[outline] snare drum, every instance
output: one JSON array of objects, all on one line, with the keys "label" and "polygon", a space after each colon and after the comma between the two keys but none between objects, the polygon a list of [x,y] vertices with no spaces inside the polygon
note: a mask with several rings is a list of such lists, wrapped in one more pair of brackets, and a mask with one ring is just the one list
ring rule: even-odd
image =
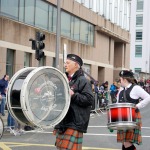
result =
[{"label": "snare drum", "polygon": [[131,103],[118,103],[114,104],[111,104],[107,106],[108,122],[107,126],[109,129],[120,130],[132,129],[136,128],[137,124],[136,126],[135,109],[135,105]]}]

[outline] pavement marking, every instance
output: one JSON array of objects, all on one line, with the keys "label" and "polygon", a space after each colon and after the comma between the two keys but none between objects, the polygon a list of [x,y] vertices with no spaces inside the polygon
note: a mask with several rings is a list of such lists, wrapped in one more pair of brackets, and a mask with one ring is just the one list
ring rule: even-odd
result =
[{"label": "pavement marking", "polygon": [[[38,144],[26,143],[22,143],[8,142],[0,142],[0,146],[2,145],[4,147],[0,147],[3,148],[3,150],[13,150],[8,147],[16,147],[23,146],[21,147],[28,146],[33,146],[48,147],[56,147],[54,145],[44,144]],[[120,150],[118,149],[113,149],[107,148],[103,148],[89,147],[83,147],[83,150]],[[6,146],[7,143],[8,146]]]},{"label": "pavement marking", "polygon": [[113,136],[114,137],[118,135],[114,134],[99,134],[91,133],[87,133],[83,135],[87,135],[100,136]]},{"label": "pavement marking", "polygon": [[[87,135],[100,136],[109,136],[114,137],[118,135],[116,134],[100,134],[90,133],[86,133],[83,135]],[[30,132],[34,133],[32,132],[37,133],[43,133],[52,134],[54,132],[50,132],[40,131],[27,131],[27,133],[32,133]],[[146,138],[150,138],[150,136],[148,136],[142,135],[142,137]]]},{"label": "pavement marking", "polygon": [[[109,128],[106,126],[87,126],[90,128]],[[150,129],[150,127],[142,127],[142,129]]]},{"label": "pavement marking", "polygon": [[81,149],[86,150],[119,150],[121,149],[116,149],[104,148],[98,148],[88,147],[84,147]]},{"label": "pavement marking", "polygon": [[0,142],[0,148],[2,148],[2,150],[12,150],[2,142]]},{"label": "pavement marking", "polygon": [[9,145],[11,147],[26,146],[36,146],[49,147],[56,147],[54,145],[46,144],[39,144],[27,143],[23,143],[9,142],[2,142],[5,144]]},{"label": "pavement marking", "polygon": [[[118,135],[116,134],[99,134],[91,133],[87,133],[83,135],[87,135],[100,136],[110,136],[114,137]],[[148,136],[142,135],[143,138],[150,138],[150,136]]]}]

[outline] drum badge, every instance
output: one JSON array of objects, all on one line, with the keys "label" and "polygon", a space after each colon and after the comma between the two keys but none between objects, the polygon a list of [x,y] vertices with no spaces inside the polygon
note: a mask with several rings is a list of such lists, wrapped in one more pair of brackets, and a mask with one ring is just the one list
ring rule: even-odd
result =
[{"label": "drum badge", "polygon": [[44,83],[40,86],[41,91],[40,96],[40,101],[42,105],[41,108],[41,110],[46,111],[50,111],[54,109],[57,105],[55,104],[56,98],[56,91],[57,87],[52,83],[54,82],[49,81]]}]

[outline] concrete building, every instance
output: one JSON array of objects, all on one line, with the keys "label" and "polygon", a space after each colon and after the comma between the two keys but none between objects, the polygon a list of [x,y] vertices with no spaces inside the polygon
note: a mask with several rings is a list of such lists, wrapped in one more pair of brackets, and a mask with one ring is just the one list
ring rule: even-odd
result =
[{"label": "concrete building", "polygon": [[[129,26],[130,16],[129,12],[130,2],[126,0],[100,0],[100,1],[84,0],[77,1],[73,0],[61,0],[61,46],[59,54],[60,61],[60,70],[63,71],[63,56],[64,44],[66,45],[67,53],[74,53],[80,56],[84,61],[84,69],[94,78],[102,83],[107,80],[111,83],[118,78],[118,74],[121,69],[129,69],[130,51],[130,39]],[[45,57],[41,60],[41,65],[45,65],[54,66],[55,57],[56,37],[57,2],[56,0],[0,0],[0,77],[7,73],[11,76],[21,68],[31,66],[38,66],[38,62],[35,58],[35,51],[31,49],[31,43],[30,38],[34,39],[37,31],[42,31],[46,36],[44,53],[45,51]]]},{"label": "concrete building", "polygon": [[150,24],[150,18],[149,11],[150,1],[148,0],[136,0],[131,2],[131,25],[130,29],[131,35],[131,59],[130,57],[131,66],[130,68],[136,73],[142,72],[143,73],[147,76],[146,74],[150,73],[150,44],[149,39],[150,41],[150,34],[149,36],[150,30],[149,26]]}]

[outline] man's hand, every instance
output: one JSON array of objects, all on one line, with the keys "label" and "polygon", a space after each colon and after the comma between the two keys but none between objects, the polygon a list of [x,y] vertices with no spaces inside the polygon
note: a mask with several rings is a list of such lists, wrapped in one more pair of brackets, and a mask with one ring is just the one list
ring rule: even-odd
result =
[{"label": "man's hand", "polygon": [[72,96],[74,93],[74,91],[70,89],[70,95]]}]

